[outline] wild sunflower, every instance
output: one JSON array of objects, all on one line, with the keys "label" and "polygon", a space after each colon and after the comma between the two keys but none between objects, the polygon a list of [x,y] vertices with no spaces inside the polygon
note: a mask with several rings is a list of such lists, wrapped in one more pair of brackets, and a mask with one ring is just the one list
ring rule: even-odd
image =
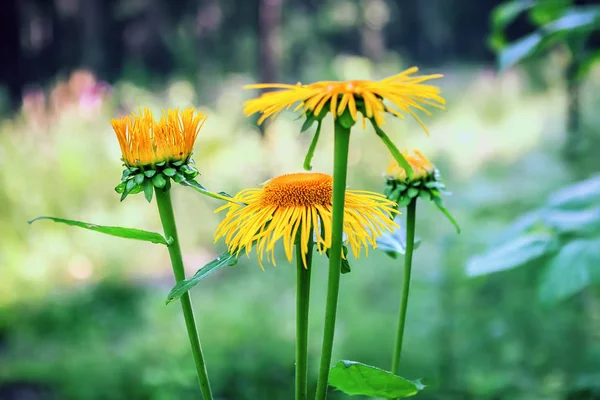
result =
[{"label": "wild sunflower", "polygon": [[[229,203],[219,208],[215,212],[227,210],[226,218],[220,223],[215,232],[215,242],[224,237],[230,253],[239,254],[244,248],[247,256],[255,245],[261,267],[265,252],[268,261],[275,265],[274,248],[277,241],[282,240],[287,259],[291,262],[295,240],[299,239],[305,267],[311,233],[313,231],[318,252],[322,253],[331,247],[332,227],[332,192],[333,178],[328,174],[307,172],[283,175],[272,179],[263,184],[262,188],[252,188],[241,191],[233,198],[239,203]],[[394,202],[386,199],[382,194],[358,190],[346,190],[344,217],[344,230],[349,245],[354,256],[358,257],[363,246],[368,249],[369,244],[376,248],[376,238],[397,227],[391,217],[396,211]]]},{"label": "wild sunflower", "polygon": [[196,138],[207,116],[191,108],[187,108],[180,112],[177,108],[166,110],[158,121],[154,119],[151,111],[146,108],[137,115],[125,116],[118,119],[113,119],[111,123],[116,134],[121,148],[124,162],[128,167],[142,167],[167,162],[188,161],[191,155]]},{"label": "wild sunflower", "polygon": [[[363,115],[363,128],[367,117],[379,127],[385,123],[384,113],[388,112],[403,119],[405,114],[410,114],[423,128],[427,132],[425,125],[414,110],[418,110],[430,116],[430,112],[423,106],[442,108],[446,101],[440,95],[440,88],[422,83],[443,76],[439,74],[419,76],[410,76],[418,71],[418,67],[413,67],[398,74],[379,81],[355,80],[342,82],[336,81],[323,81],[305,85],[299,83],[295,85],[270,83],[249,85],[244,87],[248,89],[282,89],[265,93],[259,97],[246,102],[244,111],[247,116],[257,113],[263,114],[258,121],[259,125],[268,117],[275,116],[299,102],[294,111],[303,108],[305,114],[320,121],[329,111],[336,120],[348,110],[353,122],[356,122],[358,111]],[[384,100],[388,100],[395,108],[384,104]]]},{"label": "wild sunflower", "polygon": [[122,151],[122,159],[125,169],[122,176],[121,182],[115,189],[121,195],[121,201],[129,195],[143,191],[148,201],[151,201],[154,188],[161,189],[169,189],[172,181],[190,186],[206,195],[223,200],[228,198],[208,191],[193,180],[200,172],[193,166],[194,162],[191,158],[194,144],[201,128],[206,119],[205,115],[191,107],[183,110],[171,109],[164,111],[159,119],[155,120],[150,109],[140,109],[138,116],[134,113],[111,121]]}]

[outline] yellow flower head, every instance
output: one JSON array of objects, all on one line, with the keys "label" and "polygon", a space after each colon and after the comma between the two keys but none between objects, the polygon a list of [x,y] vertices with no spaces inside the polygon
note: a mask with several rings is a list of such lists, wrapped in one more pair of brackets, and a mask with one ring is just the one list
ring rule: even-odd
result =
[{"label": "yellow flower head", "polygon": [[[414,171],[411,179],[414,181],[425,178],[435,173],[435,166],[418,150],[413,150],[414,155],[410,155],[408,151],[401,152]],[[402,182],[406,181],[407,177],[405,169],[399,166],[397,162],[392,159],[389,163],[385,174],[391,179]]]},{"label": "yellow flower head", "polygon": [[177,108],[164,111],[159,121],[154,120],[152,113],[149,109],[140,110],[139,115],[124,116],[118,119],[113,119],[111,123],[116,134],[122,151],[123,160],[128,167],[141,167],[169,161],[182,161],[187,162],[192,153],[193,147],[198,134],[207,116],[190,107],[180,112]]},{"label": "yellow flower head", "polygon": [[[295,110],[302,108],[318,117],[323,110],[328,111],[336,118],[344,113],[347,108],[355,122],[359,110],[363,116],[363,128],[366,118],[373,119],[378,126],[384,125],[385,121],[383,116],[386,111],[403,119],[405,114],[411,114],[423,128],[427,131],[423,123],[416,113],[414,109],[420,110],[430,117],[431,113],[423,106],[442,108],[446,101],[440,95],[440,91],[438,87],[422,83],[443,76],[439,74],[420,76],[410,76],[418,71],[418,67],[413,67],[403,72],[379,81],[357,80],[343,82],[331,81],[323,81],[307,85],[271,84],[258,84],[245,86],[249,89],[283,89],[265,93],[259,97],[246,102],[244,111],[247,116],[257,113],[263,113],[258,122],[260,124],[268,117],[277,115],[282,111],[299,102]],[[389,107],[383,103],[386,99],[397,108]]]},{"label": "yellow flower head", "polygon": [[[281,238],[287,258],[291,262],[296,237],[299,238],[305,266],[311,232],[314,232],[315,241],[318,251],[322,253],[331,247],[332,223],[332,189],[333,179],[330,175],[319,173],[295,173],[280,176],[267,181],[262,187],[243,190],[234,197],[237,202],[247,204],[228,203],[215,211],[228,210],[225,219],[220,223],[215,232],[215,242],[224,237],[230,253],[239,254],[244,248],[247,256],[255,244],[261,268],[264,254],[268,254],[266,259],[275,265],[274,254],[274,246]],[[344,214],[344,231],[354,256],[358,257],[363,246],[368,249],[368,243],[376,247],[375,239],[382,235],[384,231],[391,231],[398,226],[391,219],[392,214],[397,213],[394,202],[386,199],[383,195],[366,191],[346,190]]]}]

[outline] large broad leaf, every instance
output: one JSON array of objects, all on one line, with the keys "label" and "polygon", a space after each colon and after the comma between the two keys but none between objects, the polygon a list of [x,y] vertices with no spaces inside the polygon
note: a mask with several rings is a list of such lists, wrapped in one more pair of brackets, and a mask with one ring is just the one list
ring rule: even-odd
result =
[{"label": "large broad leaf", "polygon": [[238,260],[237,256],[233,255],[228,252],[225,252],[207,264],[199,270],[196,273],[192,278],[180,281],[174,286],[167,297],[166,304],[168,304],[180,298],[185,293],[198,284],[202,280],[221,269],[228,266],[233,266],[237,264]]},{"label": "large broad leaf", "polygon": [[569,186],[558,191],[551,195],[548,200],[548,204],[552,207],[571,209],[585,208],[590,206],[594,206],[600,204],[600,175],[596,175],[593,177]]},{"label": "large broad leaf", "polygon": [[29,225],[38,220],[50,220],[56,222],[78,227],[102,233],[113,236],[131,239],[146,241],[154,243],[168,245],[170,244],[170,239],[168,242],[161,234],[132,228],[108,226],[104,226],[78,221],[52,217],[42,216],[29,221]]},{"label": "large broad leaf", "polygon": [[466,271],[469,276],[478,276],[498,272],[515,268],[526,264],[554,251],[554,243],[552,235],[545,233],[530,233],[516,238],[484,254],[474,256],[467,262]]},{"label": "large broad leaf", "polygon": [[577,240],[567,243],[549,263],[547,268],[542,278],[539,290],[539,294],[540,300],[548,304],[552,304],[571,296],[579,292],[588,286],[593,283],[600,283],[600,237],[588,240]]},{"label": "large broad leaf", "polygon": [[349,395],[361,395],[377,397],[387,399],[395,399],[413,396],[425,387],[418,381],[411,381],[378,368],[357,362],[344,360],[337,363],[330,371],[329,384],[341,391]]},{"label": "large broad leaf", "polygon": [[544,214],[543,219],[544,223],[562,233],[592,234],[595,233],[600,232],[600,207],[596,207],[594,208],[579,210],[567,210],[553,209],[549,210]]},{"label": "large broad leaf", "polygon": [[503,49],[499,55],[498,61],[500,70],[508,69],[521,61],[533,55],[542,47],[542,43],[544,38],[542,34],[534,32],[510,44]]}]

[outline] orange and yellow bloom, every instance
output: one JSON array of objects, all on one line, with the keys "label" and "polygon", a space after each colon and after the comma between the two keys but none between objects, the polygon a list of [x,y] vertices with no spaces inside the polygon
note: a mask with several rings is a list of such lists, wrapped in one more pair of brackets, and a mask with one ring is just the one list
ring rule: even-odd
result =
[{"label": "orange and yellow bloom", "polygon": [[[434,174],[435,170],[435,166],[418,150],[414,150],[412,155],[407,151],[402,152],[402,154],[413,170],[413,175],[411,180],[415,181],[421,179],[427,178],[429,176]],[[390,179],[402,182],[406,181],[408,177],[405,169],[400,166],[396,161],[391,159],[386,170],[386,176]]]},{"label": "orange and yellow bloom", "polygon": [[117,136],[121,149],[124,163],[129,167],[142,167],[170,161],[174,162],[181,161],[185,163],[189,160],[198,134],[207,116],[190,107],[183,110],[172,109],[166,110],[157,122],[149,109],[140,110],[139,115],[126,116],[110,121]]},{"label": "orange and yellow bloom", "polygon": [[[259,125],[267,118],[277,116],[280,112],[297,104],[294,112],[302,108],[305,113],[311,113],[320,118],[323,111],[330,112],[336,119],[347,110],[355,122],[359,111],[363,116],[363,127],[366,118],[371,119],[378,127],[385,123],[384,114],[388,112],[403,119],[405,114],[409,114],[427,131],[425,126],[414,110],[418,110],[429,116],[431,115],[425,106],[442,108],[446,101],[440,95],[440,88],[422,83],[432,79],[441,78],[440,74],[417,76],[410,76],[419,70],[416,66],[401,73],[379,81],[357,80],[343,82],[331,81],[323,81],[305,85],[299,83],[295,85],[270,83],[249,85],[244,88],[251,89],[281,89],[268,92],[255,99],[246,102],[244,111],[247,116],[257,113],[263,114],[258,121]],[[386,99],[392,106],[383,103]]]},{"label": "orange and yellow bloom", "polygon": [[[244,249],[247,256],[255,245],[261,267],[265,252],[268,261],[275,265],[274,254],[275,244],[281,239],[287,259],[291,261],[295,242],[299,239],[305,267],[306,263],[305,256],[309,250],[310,235],[314,233],[317,250],[322,253],[331,247],[332,225],[332,189],[333,179],[330,175],[319,173],[295,173],[279,176],[268,181],[260,188],[247,189],[238,193],[234,198],[238,203],[229,203],[219,208],[215,212],[227,210],[226,216],[215,231],[215,242],[224,237],[230,253],[238,255]],[[343,231],[346,235],[349,246],[355,257],[358,257],[363,246],[368,249],[369,244],[376,248],[376,238],[397,227],[390,216],[396,213],[396,204],[380,194],[361,190],[346,190]]]}]

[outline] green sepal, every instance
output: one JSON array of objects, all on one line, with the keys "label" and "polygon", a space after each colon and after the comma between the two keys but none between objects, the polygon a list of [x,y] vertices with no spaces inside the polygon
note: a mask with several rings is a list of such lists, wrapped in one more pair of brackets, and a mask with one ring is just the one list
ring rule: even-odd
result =
[{"label": "green sepal", "polygon": [[417,187],[421,185],[422,181],[422,180],[419,179],[413,182],[411,182],[411,186],[413,187]]},{"label": "green sepal", "polygon": [[237,265],[238,260],[237,256],[233,255],[228,252],[225,252],[198,270],[194,276],[189,279],[187,279],[177,282],[170,292],[167,297],[166,304],[168,304],[180,298],[184,294],[199,283],[199,282],[215,272],[225,267]]},{"label": "green sepal", "polygon": [[320,119],[317,123],[317,128],[310,145],[304,160],[303,168],[308,171],[312,170],[312,166],[311,163],[320,135],[321,127],[322,123]]},{"label": "green sepal", "polygon": [[139,170],[139,167],[131,166],[132,167],[128,167],[128,168],[131,173],[136,172]]},{"label": "green sepal", "polygon": [[336,122],[340,124],[344,128],[348,129],[352,128],[355,124],[356,122],[352,117],[352,116],[348,107],[347,107],[341,115],[337,116],[336,117]]},{"label": "green sepal", "polygon": [[152,199],[154,191],[154,187],[151,180],[150,179],[146,179],[143,184],[143,189],[146,200],[150,203]]},{"label": "green sepal", "polygon": [[184,163],[184,161],[182,160],[177,160],[179,161],[175,161],[170,164],[175,167],[179,167],[183,165]]},{"label": "green sepal", "polygon": [[396,187],[401,191],[403,191],[407,189],[407,186],[403,184],[398,184]]},{"label": "green sepal", "polygon": [[412,198],[408,196],[403,196],[397,201],[398,207],[405,207],[409,205],[412,200]]},{"label": "green sepal", "polygon": [[409,189],[408,187],[407,193],[408,197],[413,198],[417,197],[418,196],[420,191],[416,188],[410,187]]},{"label": "green sepal", "polygon": [[142,173],[139,174],[135,175],[136,176],[132,179],[134,180],[136,185],[141,185],[145,178],[145,175]]},{"label": "green sepal", "polygon": [[166,162],[164,161],[158,163],[156,163],[155,166],[160,167],[162,167],[166,165]]},{"label": "green sepal", "polygon": [[[346,274],[351,272],[351,268],[349,262],[347,258],[348,253],[348,249],[346,245],[343,245],[342,248],[343,256],[341,260],[341,267],[340,265],[341,270],[340,270],[342,274]],[[330,254],[330,249],[327,249],[325,253],[328,258],[329,258]]]},{"label": "green sepal", "polygon": [[125,189],[124,193],[125,193],[129,194],[133,189],[136,185],[136,183],[134,179],[129,179],[126,183]]},{"label": "green sepal", "polygon": [[148,178],[152,178],[157,172],[156,170],[152,169],[142,172]]},{"label": "green sepal", "polygon": [[156,175],[152,177],[152,183],[154,187],[159,188],[164,188],[167,182],[167,181],[164,176],[160,173],[157,173]]},{"label": "green sepal", "polygon": [[146,241],[157,244],[171,245],[171,241],[166,239],[158,233],[151,232],[132,228],[128,228],[111,226],[104,226],[78,221],[46,216],[41,216],[27,222],[30,224],[39,220],[50,220],[55,222],[78,227],[117,237]]},{"label": "green sepal", "polygon": [[421,190],[419,193],[418,197],[424,200],[431,200],[432,198],[432,197],[431,193],[425,190]]},{"label": "green sepal", "polygon": [[177,172],[178,171],[174,168],[168,167],[170,168],[165,168],[162,172],[165,176],[169,177],[173,177]]},{"label": "green sepal", "polygon": [[126,184],[127,183],[123,182],[119,184],[115,187],[115,191],[119,194],[121,194],[125,191],[126,185]]},{"label": "green sepal", "polygon": [[316,120],[316,119],[313,113],[309,112],[305,112],[306,118],[301,128],[301,133],[304,132],[309,129]]},{"label": "green sepal", "polygon": [[178,172],[172,177],[172,178],[174,182],[179,183],[180,183],[186,179],[184,175]]},{"label": "green sepal", "polygon": [[123,182],[131,175],[132,171],[128,169],[124,169],[126,170],[123,170],[122,177],[121,179]]}]

